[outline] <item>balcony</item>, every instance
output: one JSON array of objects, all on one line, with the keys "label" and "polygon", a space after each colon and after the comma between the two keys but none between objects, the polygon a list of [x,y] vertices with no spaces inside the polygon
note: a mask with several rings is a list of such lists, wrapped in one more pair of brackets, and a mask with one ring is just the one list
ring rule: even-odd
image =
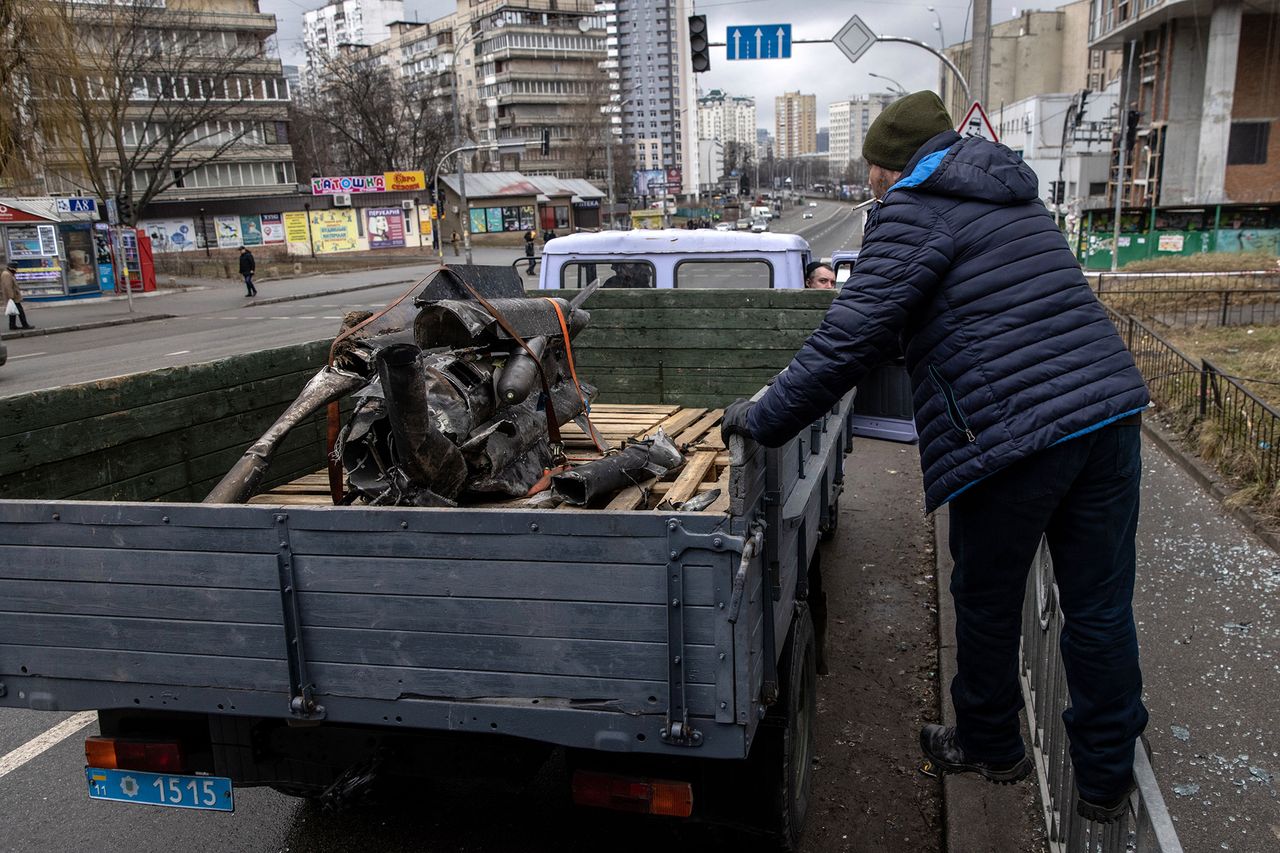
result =
[{"label": "balcony", "polygon": [[1147,30],[1173,18],[1208,17],[1212,11],[1212,0],[1092,0],[1090,9],[1089,30],[1089,47],[1099,49],[1123,47],[1126,41]]}]

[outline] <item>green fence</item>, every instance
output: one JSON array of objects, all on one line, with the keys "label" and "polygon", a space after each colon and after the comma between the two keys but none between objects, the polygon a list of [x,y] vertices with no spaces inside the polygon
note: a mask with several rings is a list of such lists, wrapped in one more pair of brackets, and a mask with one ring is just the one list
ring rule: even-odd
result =
[{"label": "green fence", "polygon": [[[0,498],[198,501],[203,498],[252,442],[266,430],[325,361],[329,342],[321,341],[160,370],[0,399]],[[599,388],[599,402],[657,402],[696,406],[718,405],[755,392],[784,366],[822,317],[834,294],[829,291],[693,291],[607,290],[590,296],[591,325],[573,343],[579,375]],[[320,415],[293,431],[269,471],[268,486],[288,481],[325,464],[325,420]]]},{"label": "green fence", "polygon": [[1113,249],[1118,252],[1118,267],[1139,260],[1183,257],[1215,252],[1226,253],[1258,252],[1280,257],[1280,206],[1209,205],[1195,208],[1150,208],[1122,210],[1118,246],[1113,232],[1114,214],[1112,210],[1095,210],[1082,212],[1076,248],[1077,256],[1087,270],[1110,270]]}]

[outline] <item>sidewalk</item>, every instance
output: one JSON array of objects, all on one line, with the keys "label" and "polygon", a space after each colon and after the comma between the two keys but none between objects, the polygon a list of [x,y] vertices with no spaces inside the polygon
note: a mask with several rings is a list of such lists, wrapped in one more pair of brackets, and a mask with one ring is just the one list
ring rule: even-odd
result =
[{"label": "sidewalk", "polygon": [[[6,340],[136,323],[226,310],[227,291],[243,293],[244,286],[241,280],[176,278],[177,288],[165,288],[169,278],[162,275],[159,289],[151,293],[134,293],[132,312],[126,295],[56,302],[26,301],[28,319],[37,328],[3,333]],[[406,286],[422,278],[437,267],[437,255],[425,253],[421,264],[392,266],[386,268],[275,279],[261,278],[257,280],[259,297],[245,300],[244,305],[264,305],[401,284]],[[478,264],[508,264],[523,253],[518,248],[473,248],[473,261]],[[446,262],[465,261],[464,256],[456,259],[446,250]]]}]

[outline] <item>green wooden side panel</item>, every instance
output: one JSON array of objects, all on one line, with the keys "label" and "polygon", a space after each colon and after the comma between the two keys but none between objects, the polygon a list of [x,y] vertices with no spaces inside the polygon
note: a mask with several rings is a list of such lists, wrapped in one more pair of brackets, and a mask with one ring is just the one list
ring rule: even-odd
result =
[{"label": "green wooden side panel", "polygon": [[[163,369],[0,399],[0,499],[39,499],[199,501],[288,405],[327,357],[328,340],[252,353],[201,364]],[[590,325],[573,343],[579,377],[598,387],[600,403],[662,403],[704,407],[719,406],[753,393],[785,367],[824,315],[834,295],[830,291],[606,290],[589,297]],[[325,425],[323,414],[300,426],[285,442],[269,473],[268,486],[285,482],[324,465]],[[544,294],[572,297],[575,291],[551,291]]]}]

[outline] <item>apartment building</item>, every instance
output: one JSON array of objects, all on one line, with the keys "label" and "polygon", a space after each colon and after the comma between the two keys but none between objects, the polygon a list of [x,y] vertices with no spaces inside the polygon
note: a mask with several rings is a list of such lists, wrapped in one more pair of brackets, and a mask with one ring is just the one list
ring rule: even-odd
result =
[{"label": "apartment building", "polygon": [[[1121,54],[1115,49],[1092,47],[1089,42],[1090,0],[1078,0],[1058,8],[1045,11],[1025,11],[1015,18],[993,25],[991,29],[988,99],[984,106],[989,114],[1006,104],[1049,93],[1075,93],[1083,89],[1100,91],[1120,73]],[[972,105],[952,73],[943,66],[940,70],[939,91],[953,118],[959,123]],[[971,77],[973,62],[972,41],[967,41],[947,47],[944,52],[967,77]]]},{"label": "apartment building", "polygon": [[388,23],[388,37],[367,47],[349,48],[345,54],[355,61],[375,63],[387,67],[394,75],[405,83],[408,90],[417,96],[438,99],[442,110],[451,112],[454,80],[454,31],[456,20],[455,15],[449,15],[427,23],[396,21]]},{"label": "apartment building", "polygon": [[607,75],[615,134],[634,151],[637,171],[664,170],[668,195],[695,195],[699,186],[699,170],[696,92],[688,42],[687,17],[693,10],[690,0],[613,0],[595,3],[595,9],[603,18],[607,36],[607,55],[601,67]]},{"label": "apartment building", "polygon": [[1116,133],[1112,153],[1112,185],[1124,147],[1125,168],[1119,182],[1126,207],[1280,202],[1280,55],[1280,1],[1264,0],[1246,5],[1239,2],[1179,0],[1092,0],[1088,34],[1090,49],[1112,51],[1123,55],[1122,104],[1129,121],[1129,133]]},{"label": "apartment building", "polygon": [[[607,86],[599,65],[605,58],[604,18],[595,12],[595,0],[459,0],[455,17],[454,43],[464,134],[490,146],[473,156],[473,167],[566,178],[597,177],[604,174],[605,106],[608,100]],[[502,143],[540,139],[544,130],[550,132],[550,153],[543,155],[539,147],[496,149]]]},{"label": "apartment building", "polygon": [[827,153],[830,174],[833,179],[840,179],[849,169],[851,163],[858,169],[862,160],[863,143],[870,126],[888,104],[892,103],[897,97],[887,92],[852,96],[846,100],[832,102],[828,107],[828,121],[829,149]]},{"label": "apartment building", "polygon": [[816,96],[795,91],[783,94],[775,99],[776,156],[782,159],[792,159],[804,154],[817,153],[817,121]]},{"label": "apartment building", "polygon": [[303,44],[305,60],[300,70],[303,87],[315,85],[327,63],[339,55],[344,45],[371,45],[389,38],[391,22],[404,20],[404,0],[331,0],[326,6],[303,12]]},{"label": "apartment building", "polygon": [[699,140],[717,140],[725,145],[732,143],[754,147],[756,143],[757,119],[755,99],[748,97],[730,95],[718,89],[713,89],[697,100],[697,123]]},{"label": "apartment building", "polygon": [[[294,191],[297,181],[289,138],[290,89],[280,62],[268,47],[277,30],[275,15],[260,13],[258,0],[173,0],[147,9],[147,29],[179,46],[152,67],[144,52],[157,49],[155,43],[140,44],[132,98],[124,106],[122,132],[127,158],[132,161],[132,192],[175,176],[177,183],[157,195],[157,200],[264,196]],[[50,141],[45,150],[45,192],[59,195],[80,195],[94,191],[79,152]],[[118,162],[111,151],[102,151],[101,170],[111,174],[106,183],[119,186]],[[193,164],[177,173],[178,161],[163,161],[168,145],[179,146],[183,163]],[[88,14],[83,20],[86,27],[109,26]],[[186,127],[180,139],[167,139],[174,126]],[[206,70],[211,62],[219,67],[214,71]]]}]

